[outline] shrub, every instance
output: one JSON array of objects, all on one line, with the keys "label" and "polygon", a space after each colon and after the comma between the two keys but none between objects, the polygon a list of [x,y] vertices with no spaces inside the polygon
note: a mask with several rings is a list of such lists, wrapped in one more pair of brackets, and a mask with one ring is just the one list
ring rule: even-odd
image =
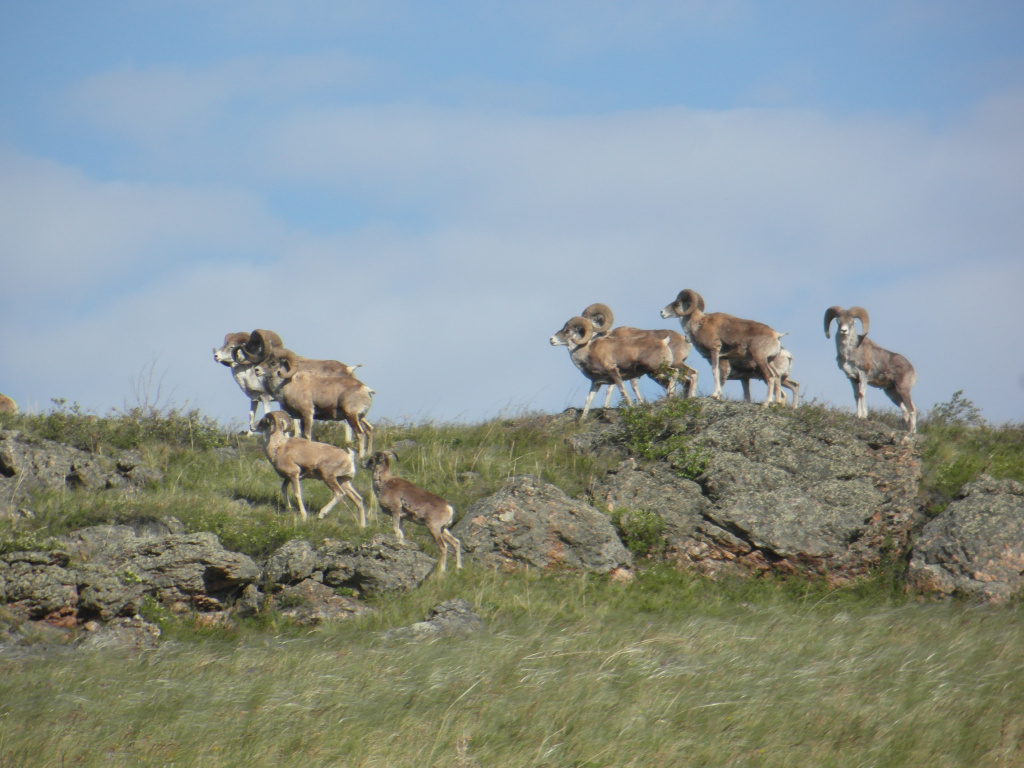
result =
[{"label": "shrub", "polygon": [[665,544],[664,533],[665,521],[658,513],[645,510],[633,510],[620,508],[613,511],[611,515],[611,520],[627,549],[637,557],[660,554],[664,550]]},{"label": "shrub", "polygon": [[644,404],[631,405],[620,409],[622,414],[622,425],[621,440],[631,455],[648,460],[666,460],[681,476],[693,479],[697,477],[706,469],[709,457],[706,450],[694,445],[690,436],[685,433],[685,428],[700,412],[701,406],[697,400],[675,398],[658,407]]}]

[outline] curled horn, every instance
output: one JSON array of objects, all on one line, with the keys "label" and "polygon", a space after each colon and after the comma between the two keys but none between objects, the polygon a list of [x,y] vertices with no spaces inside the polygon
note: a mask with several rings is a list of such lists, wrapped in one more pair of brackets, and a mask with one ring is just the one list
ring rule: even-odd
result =
[{"label": "curled horn", "polygon": [[869,326],[869,318],[867,310],[861,307],[852,307],[849,311],[850,315],[860,320],[862,324],[862,335],[866,336],[868,334]]},{"label": "curled horn", "polygon": [[280,336],[272,331],[261,329],[255,329],[249,336],[248,340],[241,349],[246,362],[255,364],[261,362],[273,348],[279,348],[284,346]]},{"label": "curled horn", "polygon": [[577,316],[570,319],[566,324],[573,326],[573,330],[578,335],[578,345],[587,344],[593,337],[595,332],[594,325],[587,317]]},{"label": "curled horn", "polygon": [[838,306],[832,306],[826,310],[824,318],[824,329],[826,338],[830,338],[830,326],[833,320],[840,315],[843,311],[842,307]]},{"label": "curled horn", "polygon": [[284,348],[279,348],[274,351],[274,355],[278,358],[280,365],[279,375],[285,379],[289,379],[295,375],[299,370],[297,363],[299,356],[291,350]]},{"label": "curled horn", "polygon": [[602,303],[594,303],[587,307],[582,313],[583,317],[590,319],[594,326],[594,333],[605,333],[613,327],[614,320],[614,316],[611,309],[606,305]]},{"label": "curled horn", "polygon": [[705,304],[702,296],[692,289],[686,289],[681,291],[677,299],[684,307],[683,316],[689,315],[696,311],[704,312]]}]

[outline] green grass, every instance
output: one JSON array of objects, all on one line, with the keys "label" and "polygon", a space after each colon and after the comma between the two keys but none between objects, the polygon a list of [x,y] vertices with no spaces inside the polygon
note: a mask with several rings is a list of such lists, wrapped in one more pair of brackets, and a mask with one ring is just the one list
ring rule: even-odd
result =
[{"label": "green grass", "polygon": [[[407,594],[374,599],[374,614],[314,630],[299,629],[274,612],[221,627],[207,627],[149,605],[145,614],[164,628],[164,640],[154,651],[74,650],[42,641],[46,632],[22,626],[0,612],[0,625],[23,637],[23,644],[0,655],[0,766],[532,766],[1013,766],[1024,761],[1024,607],[919,601],[904,592],[894,569],[842,589],[798,578],[711,581],[658,564],[641,569],[631,583],[571,574],[504,573],[468,564]],[[351,505],[339,505],[328,519],[299,526],[280,501],[280,482],[265,460],[260,440],[230,434],[195,413],[143,409],[96,417],[58,403],[57,414],[0,416],[0,427],[60,438],[101,453],[133,449],[164,473],[164,482],[141,493],[87,490],[49,491],[29,500],[35,518],[0,521],[0,550],[48,544],[49,537],[89,524],[175,516],[188,531],[212,530],[231,548],[260,558],[289,538],[360,540],[391,525],[371,514],[367,531],[358,528]],[[460,514],[515,474],[536,474],[576,496],[617,462],[611,455],[576,456],[565,441],[582,428],[569,417],[524,414],[477,424],[379,424],[374,439],[380,449],[399,444],[399,473],[452,500]],[[922,421],[922,491],[932,504],[944,504],[981,471],[1024,481],[1022,427],[973,421],[968,400],[955,398]],[[383,641],[382,631],[420,620],[437,602],[464,597],[481,613],[489,629],[473,638],[416,644]],[[621,436],[641,459],[648,448],[685,454],[687,444],[664,430],[699,414],[640,408]],[[793,413],[796,428],[843,428],[853,417],[814,403]],[[619,525],[637,552],[651,549],[659,520],[619,512]],[[323,484],[306,481],[304,493],[313,511],[329,499]],[[406,534],[434,553],[424,529],[406,524]],[[340,428],[319,426],[316,439],[339,443]],[[355,485],[369,499],[369,477],[363,471]]]},{"label": "green grass", "polygon": [[[776,581],[724,586],[661,569],[643,573],[630,585],[586,576],[499,573],[471,567],[408,595],[378,603],[378,614],[310,632],[255,623],[203,633],[179,630],[155,652],[32,652],[0,658],[0,764],[90,766],[234,766],[246,764],[293,766],[642,766],[684,765],[828,766],[1013,765],[1020,753],[1024,704],[1024,631],[1020,609],[865,599],[849,591],[806,590]],[[378,630],[420,619],[430,605],[457,595],[478,605],[489,631],[468,639],[412,644],[383,641]]]}]

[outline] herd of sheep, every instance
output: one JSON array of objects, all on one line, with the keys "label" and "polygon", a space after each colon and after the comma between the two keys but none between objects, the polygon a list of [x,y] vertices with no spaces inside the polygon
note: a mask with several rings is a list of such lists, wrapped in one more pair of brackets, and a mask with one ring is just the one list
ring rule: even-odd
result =
[{"label": "herd of sheep", "polygon": [[[266,456],[281,478],[284,500],[290,509],[289,485],[303,521],[307,519],[300,480],[316,476],[328,486],[334,496],[318,513],[321,519],[345,496],[358,507],[360,526],[366,526],[364,499],[351,484],[357,469],[357,450],[312,441],[313,420],[339,421],[345,425],[347,442],[355,441],[364,467],[372,472],[372,490],[382,510],[392,515],[395,536],[403,538],[400,522],[405,516],[427,527],[440,551],[439,569],[444,571],[449,548],[455,551],[457,567],[461,568],[461,543],[449,532],[455,509],[444,499],[392,474],[390,464],[398,458],[392,451],[373,452],[373,428],[366,418],[374,392],[354,375],[355,367],[336,361],[304,358],[285,348],[279,335],[271,331],[260,329],[247,333],[229,333],[214,354],[215,361],[229,367],[239,387],[250,399],[249,432],[264,435]],[[703,297],[687,288],[660,312],[663,319],[679,318],[683,332],[616,327],[611,309],[603,304],[592,304],[550,338],[551,345],[567,345],[572,362],[592,383],[580,417],[585,417],[599,388],[607,385],[606,408],[616,387],[626,402],[632,402],[624,384],[629,381],[638,400],[643,402],[637,380],[646,375],[673,395],[677,384],[682,383],[684,398],[696,394],[697,371],[685,363],[693,348],[710,364],[715,388],[710,397],[721,398],[723,381],[740,380],[749,403],[751,378],[767,383],[766,405],[787,400],[783,387],[792,393],[792,405],[797,408],[800,385],[791,378],[793,356],[780,344],[783,334],[762,323],[718,312],[706,313]],[[866,386],[880,387],[900,409],[910,432],[916,431],[916,410],[909,394],[917,375],[905,357],[883,349],[867,338],[869,319],[866,309],[829,307],[824,316],[825,337],[830,337],[832,324],[836,324],[837,363],[853,385],[858,417],[867,418]],[[265,415],[256,423],[256,410],[262,401]],[[270,402],[277,402],[281,410],[269,411]]]},{"label": "herd of sheep", "polygon": [[[720,398],[724,380],[741,380],[746,401],[750,401],[749,381],[756,378],[768,384],[765,405],[787,401],[782,387],[793,392],[793,407],[798,406],[799,384],[791,378],[793,356],[781,344],[782,334],[763,323],[739,318],[722,312],[706,313],[704,299],[692,289],[685,289],[660,312],[663,319],[679,318],[684,333],[613,326],[613,312],[604,304],[592,304],[581,315],[572,317],[550,340],[551,345],[567,345],[572,362],[592,382],[581,416],[585,416],[599,387],[607,385],[606,408],[614,385],[626,402],[631,401],[623,382],[630,381],[638,400],[642,400],[636,380],[647,375],[672,394],[678,381],[684,382],[684,395],[693,395],[698,373],[685,362],[693,347],[710,364],[714,385],[711,397]],[[899,408],[910,432],[916,432],[916,410],[909,392],[917,379],[914,369],[905,357],[881,348],[868,338],[869,315],[861,306],[847,309],[833,305],[825,311],[824,328],[826,337],[830,337],[832,322],[836,323],[837,363],[853,385],[858,418],[867,418],[866,386],[880,387]],[[861,320],[862,332],[857,334],[856,321]]]},{"label": "herd of sheep", "polygon": [[[281,491],[290,510],[289,485],[295,497],[302,521],[308,517],[302,496],[301,479],[312,476],[324,482],[332,492],[332,498],[317,514],[323,519],[341,498],[348,497],[358,509],[360,527],[366,527],[365,502],[352,483],[357,470],[357,451],[312,440],[313,419],[339,421],[345,425],[347,442],[357,441],[358,456],[372,473],[371,487],[381,509],[392,516],[395,537],[402,539],[401,519],[407,517],[426,526],[440,551],[439,571],[445,571],[449,548],[454,549],[457,569],[462,567],[460,542],[448,529],[454,521],[454,509],[446,500],[391,473],[391,462],[398,459],[393,451],[372,452],[373,426],[365,419],[375,392],[354,376],[355,367],[336,361],[304,358],[285,348],[279,334],[259,328],[251,333],[227,333],[223,345],[214,351],[214,360],[230,368],[236,382],[250,399],[249,431],[263,434],[265,454],[282,481]],[[256,423],[256,410],[262,401],[264,417]],[[271,401],[278,402],[281,410],[269,411]]]}]

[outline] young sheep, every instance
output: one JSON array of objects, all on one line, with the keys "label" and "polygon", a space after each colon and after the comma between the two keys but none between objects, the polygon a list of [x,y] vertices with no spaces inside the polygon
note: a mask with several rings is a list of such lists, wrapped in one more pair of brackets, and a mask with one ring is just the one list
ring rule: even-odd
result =
[{"label": "young sheep", "polygon": [[[830,327],[833,320],[837,322],[836,342],[837,354],[837,363],[851,381],[856,401],[856,414],[858,418],[867,418],[868,412],[865,399],[867,385],[880,388],[899,408],[910,433],[916,432],[916,410],[909,391],[916,382],[916,373],[909,361],[902,355],[883,349],[867,338],[869,319],[867,311],[859,306],[846,310],[836,305],[826,309],[824,320],[825,336],[830,338]],[[856,329],[856,319],[861,320],[863,333],[858,336]]]},{"label": "young sheep", "polygon": [[273,411],[262,417],[257,429],[265,436],[265,452],[271,464],[282,479],[281,490],[289,510],[291,505],[287,490],[290,483],[296,498],[302,520],[307,521],[307,512],[303,502],[300,479],[310,477],[319,477],[333,492],[333,498],[317,513],[321,520],[343,496],[348,496],[358,507],[360,527],[366,528],[365,508],[361,496],[351,484],[356,472],[355,452],[331,445],[287,436],[294,428],[291,416],[281,411]]},{"label": "young sheep", "polygon": [[461,569],[461,542],[447,530],[454,520],[454,508],[446,500],[407,481],[391,474],[390,462],[399,460],[393,451],[377,451],[363,465],[372,471],[372,488],[381,508],[392,515],[394,532],[398,539],[405,539],[401,527],[401,519],[403,515],[426,526],[440,551],[439,571],[445,571],[449,545],[455,549],[457,569]]},{"label": "young sheep", "polygon": [[770,405],[781,391],[778,372],[772,362],[781,350],[780,338],[786,334],[777,332],[763,323],[739,318],[720,312],[704,314],[704,299],[692,289],[685,289],[679,293],[676,299],[660,311],[663,318],[678,318],[689,335],[694,347],[710,363],[715,385],[711,397],[720,399],[722,382],[720,360],[724,358],[737,361],[751,360],[757,366],[762,378],[768,385],[768,393],[763,405]]}]

